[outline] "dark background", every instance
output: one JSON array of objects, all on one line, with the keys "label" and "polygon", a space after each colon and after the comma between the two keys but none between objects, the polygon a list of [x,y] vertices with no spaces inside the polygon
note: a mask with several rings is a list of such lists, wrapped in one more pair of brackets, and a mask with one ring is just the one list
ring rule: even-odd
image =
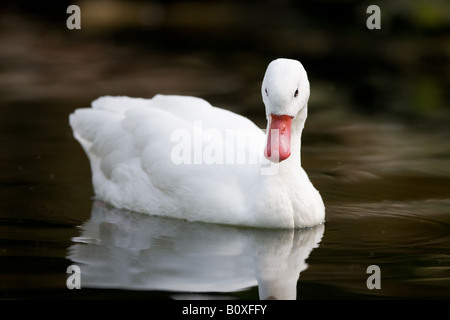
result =
[{"label": "dark background", "polygon": [[[367,114],[388,114],[403,119],[423,121],[443,121],[443,115],[448,116],[449,82],[450,65],[449,6],[446,1],[379,1],[375,2],[350,1],[136,1],[106,1],[2,2],[2,46],[8,46],[8,38],[14,37],[14,32],[20,33],[13,41],[22,44],[22,51],[15,54],[11,62],[3,57],[1,90],[7,95],[14,94],[9,73],[29,72],[36,78],[54,84],[55,80],[75,91],[70,98],[77,99],[81,98],[74,86],[83,85],[86,95],[100,81],[113,81],[120,76],[124,81],[109,83],[105,93],[150,96],[161,91],[187,93],[191,84],[186,80],[182,88],[151,83],[154,66],[175,67],[179,65],[199,69],[214,66],[224,72],[235,72],[242,78],[231,86],[224,78],[223,88],[210,88],[202,82],[199,95],[208,98],[209,90],[214,94],[221,90],[223,102],[255,107],[259,99],[246,99],[246,94],[259,94],[257,89],[267,62],[278,57],[289,57],[301,60],[312,79],[324,79],[336,90],[347,94],[355,111]],[[381,30],[369,30],[366,26],[367,6],[377,4],[381,10]],[[67,7],[76,3],[81,9],[81,30],[66,29]],[[29,65],[20,62],[20,55],[33,56],[37,65],[30,70]],[[27,93],[22,85],[14,100],[24,100]],[[137,72],[144,78],[141,84],[133,82]],[[60,71],[66,75],[61,78],[48,73]],[[46,95],[45,88],[41,88],[40,95]],[[133,52],[139,52],[139,58],[135,58]],[[99,93],[96,87],[92,96]]]}]

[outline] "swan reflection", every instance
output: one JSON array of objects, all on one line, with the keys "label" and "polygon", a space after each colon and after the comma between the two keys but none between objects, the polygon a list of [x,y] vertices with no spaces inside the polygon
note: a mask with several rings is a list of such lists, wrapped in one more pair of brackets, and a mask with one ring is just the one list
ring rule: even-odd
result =
[{"label": "swan reflection", "polygon": [[260,298],[295,299],[297,295],[297,283],[300,273],[307,268],[306,260],[313,248],[318,246],[324,231],[324,225],[305,230],[275,230],[239,228],[202,223],[197,223],[140,214],[131,214],[108,206],[100,202],[94,202],[90,219],[84,223],[80,237],[73,238],[74,245],[69,248],[68,257],[81,268],[81,288],[114,288],[138,290],[157,290],[181,292],[235,292],[251,287],[258,286]]}]

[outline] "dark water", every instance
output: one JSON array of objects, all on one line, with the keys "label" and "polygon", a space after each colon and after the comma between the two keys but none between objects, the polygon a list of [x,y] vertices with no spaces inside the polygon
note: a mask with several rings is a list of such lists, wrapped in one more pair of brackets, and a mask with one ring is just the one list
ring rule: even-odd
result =
[{"label": "dark water", "polygon": [[[448,60],[439,60],[443,70],[435,73],[434,61],[417,64],[413,54],[396,69],[385,68],[382,62],[374,66],[369,76],[358,75],[358,70],[351,70],[339,82],[334,69],[327,77],[326,67],[319,68],[321,59],[326,66],[332,65],[327,55],[317,58],[302,47],[266,52],[262,48],[226,51],[204,47],[196,51],[172,49],[171,44],[151,46],[125,37],[128,33],[91,34],[88,29],[78,35],[57,27],[59,22],[48,23],[12,11],[2,18],[0,33],[0,142],[0,297],[6,299],[43,298],[83,299],[134,298],[157,299],[263,299],[271,297],[283,299],[450,299],[450,135],[448,129]],[[68,116],[75,108],[88,106],[91,100],[103,94],[150,97],[157,93],[175,93],[202,96],[212,103],[246,115],[263,127],[264,119],[259,87],[266,63],[272,55],[283,55],[284,50],[292,55],[304,52],[311,83],[310,115],[304,132],[302,155],[303,166],[324,198],[327,210],[326,224],[307,230],[264,230],[229,227],[159,218],[114,209],[92,199],[89,163],[68,127]],[[81,269],[81,289],[67,289],[67,271],[72,264]],[[381,289],[369,289],[367,268],[372,265],[379,266]],[[187,34],[200,43],[211,34],[194,25]],[[162,29],[161,34],[173,35],[177,33],[177,23],[194,23],[180,18]],[[317,50],[329,44],[323,30],[315,29]],[[229,41],[223,30],[229,23],[225,18],[211,33]],[[434,39],[448,39],[448,34],[440,31]],[[402,46],[410,48],[418,43],[405,41]],[[161,33],[149,27],[151,37]],[[295,30],[287,28],[284,37]],[[270,48],[276,44],[272,35]],[[393,39],[384,33],[387,42]]]}]

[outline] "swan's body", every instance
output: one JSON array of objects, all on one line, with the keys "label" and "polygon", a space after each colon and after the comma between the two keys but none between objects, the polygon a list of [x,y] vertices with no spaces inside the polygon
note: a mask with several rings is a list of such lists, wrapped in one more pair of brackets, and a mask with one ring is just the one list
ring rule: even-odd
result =
[{"label": "swan's body", "polygon": [[309,83],[304,69],[298,61],[279,58],[269,65],[263,83],[262,92],[269,122],[267,135],[248,119],[226,110],[214,107],[200,98],[158,95],[151,99],[120,97],[102,97],[94,101],[91,108],[76,110],[69,118],[75,135],[90,159],[93,183],[96,197],[116,207],[145,213],[206,222],[259,227],[280,228],[309,227],[323,222],[325,213],[324,205],[320,195],[311,183],[300,162],[301,135],[307,115],[307,103],[309,96]]}]

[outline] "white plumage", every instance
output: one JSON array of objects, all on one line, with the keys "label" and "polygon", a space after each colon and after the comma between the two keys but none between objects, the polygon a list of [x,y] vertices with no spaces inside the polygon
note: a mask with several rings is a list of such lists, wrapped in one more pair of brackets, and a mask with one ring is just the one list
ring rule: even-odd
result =
[{"label": "white plumage", "polygon": [[[70,115],[70,121],[75,137],[81,144],[89,158],[91,165],[93,186],[97,198],[116,207],[149,214],[167,216],[196,221],[258,227],[282,228],[309,227],[323,222],[325,212],[321,197],[311,183],[300,162],[300,139],[307,113],[307,101],[309,97],[309,83],[304,69],[297,60],[279,59],[272,62],[267,69],[262,90],[270,129],[271,117],[286,115],[292,118],[292,133],[288,158],[278,163],[277,159],[266,155],[270,161],[264,157],[264,147],[269,145],[265,133],[248,119],[226,110],[214,107],[204,100],[196,97],[158,95],[151,99],[105,96],[94,101],[91,108],[79,109]],[[284,154],[282,135],[271,147],[275,156],[280,144],[280,154]]]}]

